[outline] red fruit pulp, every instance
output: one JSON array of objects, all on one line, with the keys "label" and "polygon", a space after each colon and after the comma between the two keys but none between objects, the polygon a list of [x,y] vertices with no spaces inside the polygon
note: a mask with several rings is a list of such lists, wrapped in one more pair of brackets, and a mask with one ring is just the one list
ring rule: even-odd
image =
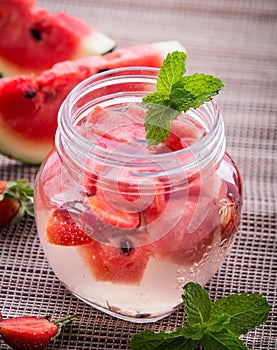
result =
[{"label": "red fruit pulp", "polygon": [[76,221],[74,220],[74,216],[66,209],[56,209],[52,214],[49,220],[46,232],[48,242],[56,245],[67,246],[74,246],[91,243],[92,240],[85,232],[76,225]]},{"label": "red fruit pulp", "polygon": [[118,284],[129,284],[134,285],[139,284],[143,276],[144,271],[147,265],[152,250],[150,246],[138,247],[134,247],[131,238],[126,238],[122,237],[121,241],[119,241],[117,247],[115,244],[111,246],[95,241],[90,244],[79,248],[82,257],[97,281],[107,281]]},{"label": "red fruit pulp", "polygon": [[[220,210],[221,200],[227,198],[228,186],[216,169],[193,173],[192,177],[181,176],[186,186],[176,190],[175,181],[172,186],[170,176],[163,172],[159,163],[147,168],[147,176],[142,172],[145,171],[138,160],[142,156],[148,160],[155,154],[175,152],[171,154],[178,158],[178,150],[188,147],[206,135],[205,130],[185,114],[173,120],[170,136],[159,146],[147,147],[143,122],[145,111],[141,105],[127,104],[113,110],[97,107],[78,124],[78,133],[106,151],[132,154],[134,159],[120,167],[111,167],[104,157],[97,159],[88,153],[84,171],[77,183],[82,184],[75,193],[83,203],[84,213],[81,219],[84,232],[90,232],[91,241],[86,244],[78,246],[78,250],[92,275],[98,281],[119,284],[139,284],[151,256],[158,262],[164,262],[186,267],[196,264],[217,244],[224,238],[232,237],[237,227],[231,223],[238,208],[223,217]],[[69,231],[75,231],[70,224]]]},{"label": "red fruit pulp", "polygon": [[97,31],[77,18],[64,13],[50,13],[45,9],[39,8],[35,8],[35,2],[27,0],[1,0],[0,5],[0,30],[2,34],[0,40],[0,55],[9,62],[23,69],[27,69],[36,72],[50,68],[55,63],[73,58],[78,55],[78,51],[83,39],[93,34]]},{"label": "red fruit pulp", "polygon": [[20,205],[18,201],[13,199],[7,198],[5,198],[0,201],[0,227],[3,227],[9,225],[18,212]]},{"label": "red fruit pulp", "polygon": [[16,317],[18,318],[0,320],[0,333],[4,341],[14,349],[23,350],[41,350],[48,346],[52,338],[57,334],[58,330],[58,326],[52,323],[44,318],[22,316],[24,317]]}]

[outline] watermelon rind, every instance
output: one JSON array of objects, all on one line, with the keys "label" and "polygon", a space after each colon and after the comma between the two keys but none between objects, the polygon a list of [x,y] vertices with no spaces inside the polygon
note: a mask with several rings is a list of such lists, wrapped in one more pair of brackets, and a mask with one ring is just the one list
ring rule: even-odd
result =
[{"label": "watermelon rind", "polygon": [[102,55],[112,51],[116,46],[116,42],[105,34],[101,32],[96,32],[98,33],[92,33],[82,39],[80,48],[77,53],[75,57],[76,59],[93,55]]},{"label": "watermelon rind", "polygon": [[27,139],[22,135],[9,128],[2,122],[2,119],[0,115],[0,153],[8,157],[30,165],[40,165],[43,160],[52,148],[53,148],[54,144],[54,140],[45,140],[38,142],[33,140]]}]

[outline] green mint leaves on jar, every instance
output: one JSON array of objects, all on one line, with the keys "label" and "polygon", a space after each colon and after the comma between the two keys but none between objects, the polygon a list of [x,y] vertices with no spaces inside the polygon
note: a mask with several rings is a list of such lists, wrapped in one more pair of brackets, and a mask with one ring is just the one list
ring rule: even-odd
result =
[{"label": "green mint leaves on jar", "polygon": [[191,76],[184,76],[186,70],[185,66],[186,56],[184,52],[175,51],[168,54],[160,70],[157,82],[157,91],[147,95],[142,99],[143,104],[147,109],[144,125],[145,127],[148,146],[154,145],[164,141],[170,135],[170,122],[182,112],[185,112],[191,108],[197,108],[205,102],[210,101],[213,96],[219,93],[220,89],[224,89],[224,85],[221,80],[210,75],[200,74],[196,73]]}]

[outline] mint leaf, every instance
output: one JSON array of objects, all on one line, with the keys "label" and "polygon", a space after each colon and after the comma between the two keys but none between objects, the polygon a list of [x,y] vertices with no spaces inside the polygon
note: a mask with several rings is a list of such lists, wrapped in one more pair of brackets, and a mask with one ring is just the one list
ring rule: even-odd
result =
[{"label": "mint leaf", "polygon": [[161,105],[167,105],[168,95],[160,93],[161,92],[155,92],[153,93],[152,93],[143,97],[143,104],[150,108],[152,104]]},{"label": "mint leaf", "polygon": [[175,51],[167,55],[166,59],[164,61],[159,74],[159,78],[157,82],[157,88],[158,92],[168,95],[170,94],[172,86],[181,79],[186,70],[185,67],[186,53],[182,52]]},{"label": "mint leaf", "polygon": [[164,142],[170,134],[170,123],[175,117],[191,108],[197,108],[205,102],[208,101],[222,89],[225,87],[221,80],[210,75],[199,74],[195,74],[191,76],[184,76],[185,70],[186,53],[175,51],[167,55],[160,70],[157,82],[157,92],[152,93],[143,97],[142,102],[147,109],[145,121],[146,138],[148,142],[148,146],[154,145],[160,142]]},{"label": "mint leaf", "polygon": [[200,285],[195,283],[189,282],[184,287],[183,299],[185,306],[186,313],[187,319],[188,324],[201,323],[208,321],[212,307],[212,301],[209,295],[205,289]]},{"label": "mint leaf", "polygon": [[258,326],[266,321],[268,317],[270,309],[269,305],[264,297],[258,294],[247,294],[234,294],[223,298],[218,300],[214,303],[213,308],[211,314],[211,318],[215,318],[217,314],[223,313],[229,317],[229,323],[225,327],[229,330],[238,335],[245,334],[249,331],[254,329]]},{"label": "mint leaf", "polygon": [[191,92],[194,96],[194,99],[188,109],[192,107],[197,108],[205,102],[210,101],[213,96],[217,94],[220,90],[224,88],[224,85],[221,80],[210,75],[198,74],[196,73],[195,75],[183,77],[184,83],[184,89]]},{"label": "mint leaf", "polygon": [[205,350],[247,350],[246,346],[244,344],[237,336],[225,329],[219,332],[213,332],[205,334],[204,335],[201,341],[201,344]]},{"label": "mint leaf", "polygon": [[213,314],[211,313],[208,321],[204,323],[206,329],[207,329],[211,332],[219,332],[224,328],[230,323],[230,319],[229,316],[224,313],[220,314]]},{"label": "mint leaf", "polygon": [[194,96],[190,91],[184,90],[182,80],[180,82],[173,85],[172,88],[169,98],[170,99],[165,102],[167,102],[169,107],[176,110],[180,113],[189,109],[194,100]]},{"label": "mint leaf", "polygon": [[189,338],[193,340],[201,340],[205,332],[205,327],[203,324],[198,323],[191,325],[187,324],[181,328],[180,329],[180,334],[181,334],[186,338],[188,339]]},{"label": "mint leaf", "polygon": [[144,123],[148,142],[148,146],[154,145],[165,140],[169,136],[170,132],[170,123],[172,119],[178,115],[178,112],[175,110],[167,107],[163,105],[150,104],[148,107],[148,113],[146,114]]},{"label": "mint leaf", "polygon": [[170,349],[175,350],[194,350],[199,344],[197,340],[188,339],[181,335],[178,329],[176,331],[171,333],[163,332],[158,333],[151,330],[147,330],[133,336],[130,343],[129,342],[129,347],[134,350],[166,350]]},{"label": "mint leaf", "polygon": [[266,300],[263,296],[256,294],[236,294],[220,299],[213,303],[206,290],[198,284],[189,281],[184,287],[183,299],[187,318],[187,322],[181,327],[172,332],[155,332],[151,330],[147,330],[133,336],[129,345],[132,350],[169,350],[167,349],[189,350],[198,349],[199,345],[204,350],[246,350],[247,348],[239,337],[241,335],[263,323],[267,319],[270,308]]}]

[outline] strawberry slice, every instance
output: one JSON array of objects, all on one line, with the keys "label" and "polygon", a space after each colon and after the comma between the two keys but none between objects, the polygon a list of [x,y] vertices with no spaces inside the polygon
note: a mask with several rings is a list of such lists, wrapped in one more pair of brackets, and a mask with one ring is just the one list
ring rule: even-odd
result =
[{"label": "strawberry slice", "polygon": [[72,320],[76,316],[74,315],[62,320],[53,323],[46,318],[41,317],[29,316],[24,316],[11,319],[0,319],[0,333],[4,341],[10,346],[14,349],[21,350],[42,350],[46,348],[50,343],[60,332],[61,327]]},{"label": "strawberry slice", "polygon": [[128,229],[132,229],[137,228],[140,224],[140,220],[139,213],[133,212],[122,211],[111,206],[106,200],[101,192],[102,191],[98,191],[96,195],[88,197],[89,204],[98,218],[107,223],[111,225],[116,227]]},{"label": "strawberry slice", "polygon": [[77,226],[75,220],[74,222],[73,216],[67,209],[57,208],[52,214],[48,222],[46,230],[46,234],[48,242],[52,244],[63,246],[74,246],[86,244],[90,243],[92,240],[84,231]]}]

